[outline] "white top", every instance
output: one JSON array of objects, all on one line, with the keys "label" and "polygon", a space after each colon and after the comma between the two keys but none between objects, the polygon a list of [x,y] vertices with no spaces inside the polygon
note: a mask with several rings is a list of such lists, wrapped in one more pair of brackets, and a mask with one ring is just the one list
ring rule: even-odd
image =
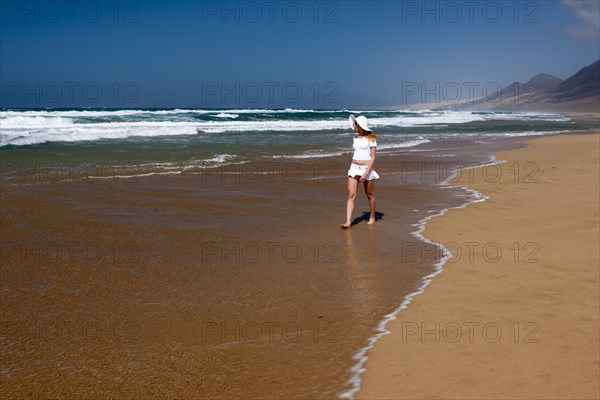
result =
[{"label": "white top", "polygon": [[354,152],[353,159],[360,161],[366,161],[371,160],[370,149],[372,147],[377,147],[376,139],[371,141],[365,137],[355,137],[353,143]]}]

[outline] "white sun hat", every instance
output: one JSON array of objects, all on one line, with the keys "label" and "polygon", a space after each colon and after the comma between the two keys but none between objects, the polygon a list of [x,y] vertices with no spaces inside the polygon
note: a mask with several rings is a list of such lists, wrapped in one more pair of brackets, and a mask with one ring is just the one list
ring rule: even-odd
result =
[{"label": "white sun hat", "polygon": [[357,124],[363,129],[366,131],[371,131],[371,130],[368,126],[368,120],[365,116],[360,116],[355,118],[353,114],[349,115],[349,120],[351,124],[351,127],[354,128],[354,125]]}]

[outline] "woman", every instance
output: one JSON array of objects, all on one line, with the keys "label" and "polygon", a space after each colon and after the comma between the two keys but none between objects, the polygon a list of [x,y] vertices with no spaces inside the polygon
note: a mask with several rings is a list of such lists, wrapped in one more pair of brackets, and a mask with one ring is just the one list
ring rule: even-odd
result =
[{"label": "woman", "polygon": [[354,115],[350,115],[349,119],[354,131],[358,133],[353,142],[354,153],[351,166],[348,172],[348,181],[347,218],[345,223],[339,226],[343,229],[347,229],[351,227],[352,217],[358,182],[363,182],[366,195],[369,201],[370,211],[370,218],[367,224],[373,224],[375,221],[375,214],[376,206],[374,192],[374,180],[380,177],[373,168],[376,155],[376,135],[368,128],[368,120],[365,116],[354,117]]}]

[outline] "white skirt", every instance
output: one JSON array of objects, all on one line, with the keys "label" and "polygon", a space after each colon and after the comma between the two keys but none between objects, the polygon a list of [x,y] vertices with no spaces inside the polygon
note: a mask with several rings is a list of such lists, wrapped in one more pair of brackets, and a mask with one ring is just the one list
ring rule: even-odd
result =
[{"label": "white skirt", "polygon": [[[352,163],[349,170],[348,171],[348,175],[349,177],[362,176],[367,169],[368,167],[365,165],[359,165]],[[370,180],[377,179],[380,177],[374,169],[372,169],[366,178],[366,180]]]}]

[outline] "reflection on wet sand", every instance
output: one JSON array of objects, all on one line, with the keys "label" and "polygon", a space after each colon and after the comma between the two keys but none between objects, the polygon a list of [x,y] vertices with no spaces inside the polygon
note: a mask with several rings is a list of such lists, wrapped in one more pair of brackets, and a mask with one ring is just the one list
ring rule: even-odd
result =
[{"label": "reflection on wet sand", "polygon": [[[399,304],[433,268],[433,262],[403,261],[402,245],[417,240],[410,233],[427,211],[463,201],[432,185],[394,181],[393,175],[409,157],[393,158],[379,157],[381,178],[376,193],[381,214],[373,226],[363,220],[343,232],[337,223],[344,206],[343,176],[324,181],[302,180],[287,182],[276,177],[266,182],[199,181],[195,176],[149,176],[132,183],[112,180],[3,187],[0,195],[3,222],[0,226],[2,241],[2,346],[0,391],[9,398],[90,397],[145,398],[332,398],[347,389],[354,354],[367,343],[379,321]],[[63,256],[72,254],[73,244],[90,251],[87,257],[61,258],[56,249],[64,249]]]}]

